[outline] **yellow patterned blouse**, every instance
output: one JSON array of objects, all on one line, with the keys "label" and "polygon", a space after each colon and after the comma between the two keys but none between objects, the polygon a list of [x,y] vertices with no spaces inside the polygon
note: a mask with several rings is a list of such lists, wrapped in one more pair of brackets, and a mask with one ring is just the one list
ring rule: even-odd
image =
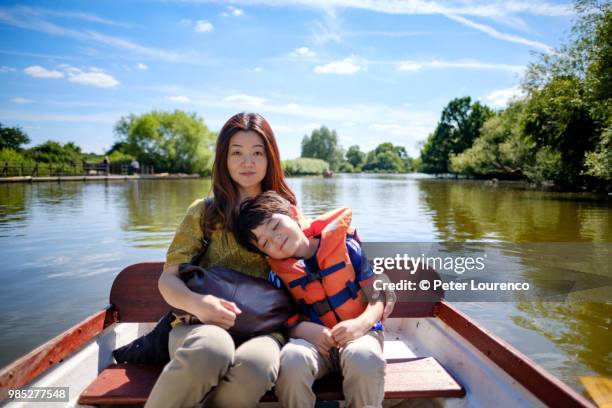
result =
[{"label": "yellow patterned blouse", "polygon": [[[237,243],[234,236],[230,231],[226,231],[219,228],[211,231],[209,247],[200,263],[204,267],[221,266],[234,269],[251,276],[267,279],[270,268],[264,256],[249,251]],[[191,204],[185,217],[178,227],[173,240],[168,250],[166,258],[166,266],[188,263],[201,251],[203,233],[201,226],[201,218],[205,204],[205,199],[198,199]]]}]

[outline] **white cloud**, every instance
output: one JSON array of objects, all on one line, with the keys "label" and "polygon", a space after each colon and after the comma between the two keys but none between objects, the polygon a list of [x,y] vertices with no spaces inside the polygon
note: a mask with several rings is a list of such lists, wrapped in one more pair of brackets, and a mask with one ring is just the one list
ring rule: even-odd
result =
[{"label": "white cloud", "polygon": [[275,124],[273,129],[275,133],[279,133],[281,132],[286,133],[293,132],[295,131],[293,127],[287,125],[279,124]]},{"label": "white cloud", "polygon": [[104,88],[112,88],[120,84],[113,76],[105,73],[98,68],[92,67],[89,72],[73,67],[67,67],[66,71],[68,75],[68,81],[80,84]]},{"label": "white cloud", "polygon": [[46,68],[36,65],[35,66],[31,66],[24,69],[24,72],[29,75],[38,78],[48,78],[55,79],[64,77],[64,74],[62,72],[54,70],[47,70]]},{"label": "white cloud", "polygon": [[12,98],[11,100],[13,103],[22,104],[32,103],[34,101],[32,100],[21,97],[14,97],[16,98]]},{"label": "white cloud", "polygon": [[235,95],[231,95],[224,98],[223,97],[223,101],[240,105],[256,106],[258,107],[263,105],[266,100],[267,99],[259,97],[243,94],[237,94]]},{"label": "white cloud", "polygon": [[355,64],[354,64],[351,58],[346,59],[341,61],[337,61],[324,65],[316,66],[313,71],[318,74],[328,74],[351,75],[363,69],[361,67]]},{"label": "white cloud", "polygon": [[67,37],[87,43],[93,42],[111,47],[125,50],[150,57],[167,61],[176,61],[188,59],[194,60],[195,56],[182,55],[174,52],[143,46],[120,37],[116,37],[103,34],[89,30],[77,30],[64,27],[36,17],[24,12],[20,8],[7,9],[0,10],[0,22],[12,26],[45,33],[52,35]]},{"label": "white cloud", "polygon": [[316,53],[311,50],[307,47],[299,47],[290,53],[291,56],[298,57],[306,57],[308,58],[315,57]]},{"label": "white cloud", "polygon": [[445,16],[455,21],[485,33],[494,38],[510,42],[518,43],[542,50],[549,53],[553,51],[553,48],[546,44],[540,42],[527,39],[516,35],[510,34],[502,33],[489,26],[475,22],[463,17],[456,15],[449,14]]},{"label": "white cloud", "polygon": [[19,12],[33,16],[42,16],[47,15],[66,18],[70,18],[90,22],[114,26],[130,27],[129,24],[114,21],[102,18],[94,14],[79,12],[64,11],[58,10],[53,10],[45,8],[20,6],[15,7]]},{"label": "white cloud", "polygon": [[[383,104],[379,103],[349,104],[345,103],[331,104],[312,102],[305,102],[296,97],[288,99],[269,99],[241,93],[219,94],[207,92],[205,96],[190,97],[190,104],[203,111],[215,112],[220,109],[218,116],[214,114],[206,120],[210,128],[220,129],[230,115],[238,111],[255,110],[263,115],[270,122],[277,137],[283,158],[299,157],[300,153],[299,147],[302,137],[323,124],[338,131],[338,135],[344,146],[358,144],[364,152],[376,147],[382,140],[406,147],[409,154],[414,157],[418,154],[422,142],[435,127],[440,115],[439,107],[428,112],[404,103]],[[166,95],[180,95],[179,91],[170,91],[158,89]]]},{"label": "white cloud", "polygon": [[234,16],[242,16],[244,13],[242,9],[237,8],[233,6],[229,6],[228,9],[229,13],[233,15]]},{"label": "white cloud", "polygon": [[16,69],[11,67],[5,66],[0,66],[0,73],[15,72],[16,70]]},{"label": "white cloud", "polygon": [[39,78],[49,78],[56,79],[65,77],[69,81],[83,85],[87,85],[105,88],[110,88],[115,87],[120,84],[113,76],[106,73],[102,70],[95,67],[91,67],[87,70],[83,70],[66,64],[62,64],[58,66],[63,71],[55,70],[50,70],[40,66],[31,66],[24,69],[25,73],[31,76]]},{"label": "white cloud", "polygon": [[494,91],[485,96],[484,99],[486,102],[494,107],[501,108],[505,107],[510,101],[514,99],[523,97],[524,93],[518,85],[513,87],[507,88]]},{"label": "white cloud", "polygon": [[[312,36],[315,43],[324,43],[330,41],[341,42],[342,38],[346,34],[341,28],[341,24],[335,13],[335,9],[351,9],[364,10],[388,14],[421,15],[442,15],[501,40],[519,43],[550,52],[552,47],[540,42],[531,40],[515,35],[502,33],[489,26],[471,21],[460,16],[472,16],[492,19],[496,21],[512,21],[513,25],[521,24],[513,15],[518,14],[527,14],[550,17],[555,16],[572,16],[574,12],[571,3],[559,4],[521,0],[498,1],[493,3],[484,0],[476,1],[432,1],[410,0],[405,1],[389,0],[366,1],[348,0],[287,0],[283,1],[275,0],[244,0],[243,4],[250,4],[276,6],[296,6],[313,8],[323,10],[325,14],[323,22],[318,21],[313,24]],[[198,0],[202,2],[209,2],[213,0]],[[529,29],[523,25],[522,30]]]},{"label": "white cloud", "polygon": [[168,99],[173,102],[180,103],[186,103],[190,102],[190,100],[187,96],[181,95],[177,95],[179,96],[170,96]]},{"label": "white cloud", "polygon": [[0,110],[0,117],[10,117],[12,120],[26,122],[70,122],[85,123],[114,124],[124,113],[120,112],[110,113],[112,112],[96,114],[62,114],[38,112],[33,113],[14,111]]},{"label": "white cloud", "polygon": [[148,70],[148,66],[146,64],[142,63],[138,63],[137,66],[138,69],[143,70]]},{"label": "white cloud", "polygon": [[328,42],[333,42],[340,43],[345,33],[342,27],[342,20],[336,13],[333,7],[323,7],[324,15],[322,21],[316,21],[312,24],[311,33],[311,39],[316,44],[324,44]]},{"label": "white cloud", "polygon": [[401,130],[402,126],[398,124],[380,123],[373,123],[368,127],[372,130],[377,131],[383,131],[390,132],[394,131]]},{"label": "white cloud", "polygon": [[416,71],[427,68],[441,69],[446,68],[473,69],[496,70],[508,71],[520,74],[524,73],[525,67],[520,65],[488,63],[479,61],[451,61],[432,60],[428,61],[399,61],[397,68],[398,71]]},{"label": "white cloud", "polygon": [[419,70],[423,68],[423,64],[418,63],[410,61],[404,61],[400,63],[397,69],[397,70],[402,71],[415,71]]},{"label": "white cloud", "polygon": [[195,31],[198,32],[209,32],[213,31],[214,27],[213,26],[209,21],[203,20],[198,20],[196,23],[195,27]]}]

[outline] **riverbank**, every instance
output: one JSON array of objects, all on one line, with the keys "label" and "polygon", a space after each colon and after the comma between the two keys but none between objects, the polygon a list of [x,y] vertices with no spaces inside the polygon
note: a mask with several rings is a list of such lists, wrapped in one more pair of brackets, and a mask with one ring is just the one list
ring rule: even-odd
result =
[{"label": "riverbank", "polygon": [[35,177],[30,176],[14,177],[0,177],[0,183],[22,183],[45,182],[57,182],[80,181],[86,182],[90,181],[129,180],[157,180],[180,179],[197,179],[202,177],[198,174],[174,174],[160,173],[162,174],[140,175],[115,175],[101,176],[97,175],[79,176],[57,176]]},{"label": "riverbank", "polygon": [[434,179],[453,182],[481,184],[493,187],[508,187],[517,189],[564,193],[587,193],[612,196],[612,182],[596,182],[589,184],[585,184],[571,188],[563,188],[551,181],[534,182],[524,178],[519,178],[513,177],[509,178],[499,177],[477,177],[461,174],[439,174],[435,175],[415,172],[410,174],[422,175],[430,179]]}]

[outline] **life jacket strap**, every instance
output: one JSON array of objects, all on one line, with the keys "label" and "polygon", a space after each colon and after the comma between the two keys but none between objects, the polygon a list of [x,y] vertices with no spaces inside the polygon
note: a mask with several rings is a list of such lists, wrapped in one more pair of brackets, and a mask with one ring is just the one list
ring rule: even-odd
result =
[{"label": "life jacket strap", "polygon": [[342,262],[335,264],[331,266],[318,271],[319,272],[312,273],[307,270],[305,276],[299,278],[292,281],[288,284],[289,288],[293,288],[297,286],[301,286],[305,290],[306,285],[311,282],[315,280],[321,280],[325,277],[333,273],[342,269],[347,265],[343,260]]},{"label": "life jacket strap", "polygon": [[355,281],[346,281],[346,287],[336,294],[332,296],[328,297],[328,302],[332,309],[336,309],[346,302],[350,299],[354,299],[358,296],[360,288],[359,284]]}]

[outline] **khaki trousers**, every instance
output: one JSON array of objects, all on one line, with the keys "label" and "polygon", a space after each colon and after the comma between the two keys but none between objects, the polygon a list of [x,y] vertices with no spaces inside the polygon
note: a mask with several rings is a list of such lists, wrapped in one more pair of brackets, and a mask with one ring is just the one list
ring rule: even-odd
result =
[{"label": "khaki trousers", "polygon": [[181,324],[171,330],[169,340],[169,350],[172,360],[165,366],[152,391],[145,405],[146,408],[192,407],[204,400],[204,407],[255,407],[262,396],[273,387],[278,375],[279,368],[280,346],[271,336],[261,336],[248,340],[235,349],[233,340],[227,331],[215,325],[185,325]]},{"label": "khaki trousers", "polygon": [[[343,390],[347,407],[359,408],[368,407],[381,407],[384,397],[384,376],[386,363],[383,355],[382,346],[384,340],[383,333],[378,331],[373,331],[349,343],[339,350],[340,362],[340,367],[343,377]],[[332,370],[332,362],[318,352],[315,346],[306,340],[293,338],[282,348],[280,358],[280,372],[275,388],[276,394],[283,408],[300,408],[315,407],[316,397],[312,389],[314,381],[323,377]]]}]

